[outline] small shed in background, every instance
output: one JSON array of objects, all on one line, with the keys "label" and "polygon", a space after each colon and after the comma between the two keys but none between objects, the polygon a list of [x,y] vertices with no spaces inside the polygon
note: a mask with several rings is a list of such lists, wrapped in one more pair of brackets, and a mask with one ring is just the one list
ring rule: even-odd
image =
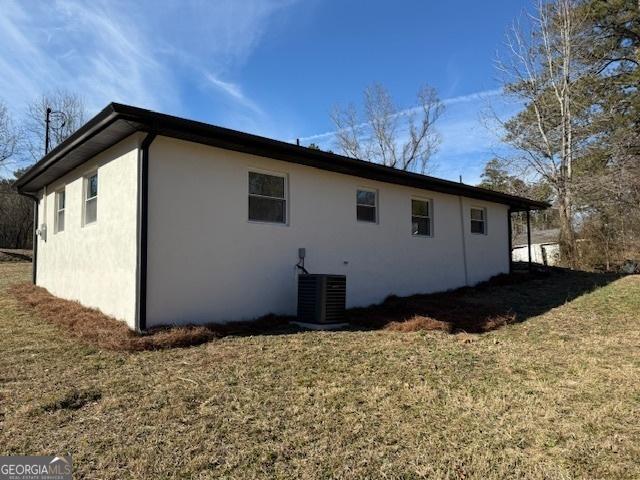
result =
[{"label": "small shed in background", "polygon": [[[539,264],[552,266],[557,264],[559,260],[559,229],[554,229],[540,230],[536,231],[532,230],[531,235],[531,261]],[[513,238],[512,255],[512,261],[517,262],[526,262],[529,260],[528,253],[527,236],[525,231],[523,234],[517,235]]]}]

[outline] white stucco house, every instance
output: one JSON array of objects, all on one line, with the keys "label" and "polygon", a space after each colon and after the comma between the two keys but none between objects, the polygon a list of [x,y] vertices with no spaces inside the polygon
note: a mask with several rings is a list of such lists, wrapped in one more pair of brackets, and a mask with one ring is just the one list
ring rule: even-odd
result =
[{"label": "white stucco house", "polygon": [[124,105],[112,103],[32,167],[16,183],[20,192],[36,201],[37,229],[33,281],[57,296],[94,307],[140,331],[159,325],[222,322],[252,319],[268,313],[295,314],[298,249],[306,249],[306,267],[310,272],[344,274],[347,278],[347,308],[380,302],[391,293],[400,296],[451,289],[480,282],[510,269],[510,211],[546,208],[547,204],[432,177],[402,171],[330,153]]}]

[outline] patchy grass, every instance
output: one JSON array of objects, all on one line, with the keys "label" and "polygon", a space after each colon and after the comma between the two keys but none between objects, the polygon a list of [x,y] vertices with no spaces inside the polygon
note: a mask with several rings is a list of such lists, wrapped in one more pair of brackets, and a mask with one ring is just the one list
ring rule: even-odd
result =
[{"label": "patchy grass", "polygon": [[640,478],[640,354],[640,276],[613,278],[568,273],[514,285],[495,285],[466,294],[466,302],[511,306],[515,322],[487,333],[399,332],[380,330],[229,336],[192,348],[127,352],[103,350],[67,337],[61,328],[24,309],[5,291],[10,285],[28,280],[28,264],[0,264],[0,455],[71,453],[77,478],[421,478],[481,479],[504,478],[558,479],[579,478]]}]

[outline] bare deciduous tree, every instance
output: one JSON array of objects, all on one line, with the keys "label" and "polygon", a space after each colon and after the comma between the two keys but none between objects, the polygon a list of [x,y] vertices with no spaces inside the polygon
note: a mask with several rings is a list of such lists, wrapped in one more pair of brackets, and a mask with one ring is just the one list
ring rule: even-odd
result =
[{"label": "bare deciduous tree", "polygon": [[0,167],[6,166],[9,161],[17,152],[20,140],[20,134],[18,129],[14,125],[4,104],[0,102]]},{"label": "bare deciduous tree", "polygon": [[27,139],[27,148],[34,160],[38,160],[44,155],[45,145],[45,120],[47,108],[49,108],[54,112],[51,118],[50,131],[50,150],[63,141],[85,123],[87,116],[83,99],[76,94],[62,90],[57,90],[43,95],[28,106],[26,114],[25,131]]},{"label": "bare deciduous tree", "polygon": [[589,67],[578,61],[578,52],[584,48],[585,39],[580,33],[582,19],[577,15],[573,0],[554,0],[548,3],[540,0],[535,15],[529,15],[530,28],[525,31],[516,24],[507,37],[509,60],[499,60],[497,66],[503,76],[505,93],[525,103],[525,109],[513,118],[503,123],[506,131],[505,141],[515,147],[522,154],[513,160],[528,171],[532,170],[552,187],[559,212],[561,254],[566,261],[573,263],[576,257],[576,237],[574,227],[574,196],[576,150],[588,140],[588,132],[582,127],[576,111],[583,111],[588,105],[582,104],[579,80],[590,74]]},{"label": "bare deciduous tree", "polygon": [[441,139],[435,130],[434,124],[443,112],[443,105],[434,89],[426,86],[419,90],[417,95],[418,107],[400,111],[383,85],[375,84],[368,87],[364,93],[364,111],[361,117],[353,104],[343,108],[335,108],[331,115],[337,130],[336,136],[338,148],[347,156],[369,161],[404,170],[427,172],[429,159],[435,152]]}]

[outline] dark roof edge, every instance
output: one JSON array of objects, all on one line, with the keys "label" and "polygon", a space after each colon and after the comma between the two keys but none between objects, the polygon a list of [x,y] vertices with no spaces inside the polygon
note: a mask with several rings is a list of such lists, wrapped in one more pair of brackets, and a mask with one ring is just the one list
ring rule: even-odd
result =
[{"label": "dark roof edge", "polygon": [[[429,176],[403,171],[382,165],[255,135],[122,104],[111,103],[68,138],[45,156],[14,182],[19,192],[25,193],[24,186],[43,172],[50,166],[117,120],[126,120],[140,124],[142,130],[154,131],[161,135],[207,144],[204,139],[216,140],[220,148],[245,152],[307,165],[327,170],[379,181],[474,198],[505,204],[518,209],[542,209],[550,207],[547,203]],[[201,137],[201,141],[193,137]]]}]

